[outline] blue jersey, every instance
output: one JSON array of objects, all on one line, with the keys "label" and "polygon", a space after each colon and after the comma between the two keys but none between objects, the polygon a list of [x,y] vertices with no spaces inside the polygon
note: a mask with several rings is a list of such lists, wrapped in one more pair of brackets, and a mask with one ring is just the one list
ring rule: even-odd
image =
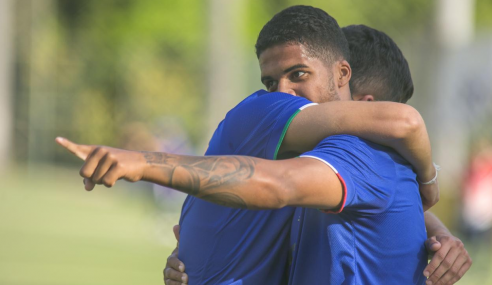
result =
[{"label": "blue jersey", "polygon": [[293,222],[291,236],[291,245],[293,249],[293,262],[290,274],[289,284],[425,284],[424,269],[427,263],[427,256],[424,244],[426,236],[422,205],[415,174],[409,164],[393,150],[353,136],[341,135],[326,138],[312,150],[300,156],[321,160],[334,170],[344,186],[344,200],[342,208],[332,213],[327,213],[315,209],[297,208]]},{"label": "blue jersey", "polygon": [[[191,284],[285,284],[287,278],[286,274],[289,244],[289,235],[294,208],[288,207],[278,210],[263,210],[259,211],[227,208],[188,196],[183,205],[180,222],[181,227],[180,234],[179,257],[184,263]],[[306,99],[286,94],[258,91],[245,99],[229,112],[219,125],[210,142],[206,155],[245,155],[268,159],[275,159],[279,147],[289,123],[302,108],[314,104]]]}]

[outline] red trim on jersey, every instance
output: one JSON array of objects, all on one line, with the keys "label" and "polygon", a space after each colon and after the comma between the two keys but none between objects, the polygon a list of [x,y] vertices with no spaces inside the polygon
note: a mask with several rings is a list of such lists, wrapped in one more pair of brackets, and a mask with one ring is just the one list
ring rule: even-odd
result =
[{"label": "red trim on jersey", "polygon": [[342,203],[341,207],[337,210],[338,209],[332,210],[323,210],[319,209],[324,213],[331,214],[336,214],[341,213],[345,206],[347,195],[347,189],[346,184],[344,180],[341,175],[337,172],[336,174],[342,184],[342,188],[343,194]]}]

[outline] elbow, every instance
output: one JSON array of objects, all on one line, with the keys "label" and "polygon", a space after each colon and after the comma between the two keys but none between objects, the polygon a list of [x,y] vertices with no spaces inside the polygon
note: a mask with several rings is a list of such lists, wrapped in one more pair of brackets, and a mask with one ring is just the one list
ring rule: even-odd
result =
[{"label": "elbow", "polygon": [[439,191],[434,197],[434,199],[432,199],[432,206],[436,205],[439,201],[440,200],[440,196]]},{"label": "elbow", "polygon": [[400,127],[401,132],[399,135],[399,139],[404,139],[412,136],[416,134],[421,132],[425,127],[425,123],[421,115],[416,109],[412,107],[407,105],[404,112],[402,112],[401,125],[401,129]]},{"label": "elbow", "polygon": [[265,204],[264,208],[269,209],[280,209],[287,206],[290,206],[290,194],[293,191],[290,191],[289,184],[286,174],[281,174],[276,175],[268,177],[264,177],[261,182],[263,190],[265,190],[261,192],[263,193],[262,198]]},{"label": "elbow", "polygon": [[439,198],[438,196],[428,202],[427,205],[427,209],[430,209],[431,208],[439,202]]}]

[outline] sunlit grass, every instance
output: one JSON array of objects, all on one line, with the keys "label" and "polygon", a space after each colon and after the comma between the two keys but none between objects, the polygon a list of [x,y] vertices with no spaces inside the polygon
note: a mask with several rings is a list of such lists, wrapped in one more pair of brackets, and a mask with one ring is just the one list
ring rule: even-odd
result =
[{"label": "sunlit grass", "polygon": [[76,169],[51,168],[44,166],[31,166],[28,171],[22,170],[1,175],[0,194],[0,284],[12,285],[23,284],[51,285],[66,284],[162,284],[162,271],[167,257],[176,244],[171,229],[173,224],[177,223],[179,216],[178,207],[172,207],[174,211],[164,211],[156,207],[148,190],[140,185],[121,182],[113,189],[101,187],[90,193],[83,190],[82,183]]}]

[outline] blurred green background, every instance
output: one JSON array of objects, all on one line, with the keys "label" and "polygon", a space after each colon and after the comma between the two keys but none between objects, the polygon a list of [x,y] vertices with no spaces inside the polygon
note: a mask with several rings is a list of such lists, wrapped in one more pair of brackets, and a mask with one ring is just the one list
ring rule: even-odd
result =
[{"label": "blurred green background", "polygon": [[417,108],[426,120],[433,145],[435,160],[443,166],[440,178],[441,200],[433,211],[464,241],[474,260],[474,266],[459,284],[492,284],[490,221],[472,234],[464,229],[467,180],[473,158],[490,147],[492,112],[492,1],[486,0],[323,1],[253,0],[164,1],[141,0],[0,0],[0,178],[0,284],[162,284],[162,271],[167,257],[175,245],[172,226],[178,222],[180,209],[184,196],[146,183],[120,183],[111,189],[101,188],[86,194],[78,173],[79,162],[53,143],[56,136],[64,136],[81,143],[100,144],[139,150],[157,150],[189,154],[202,154],[213,131],[228,110],[249,94],[262,88],[253,44],[261,28],[275,13],[293,4],[312,5],[323,9],[337,19],[340,25],[364,24],[384,31],[396,41],[409,61],[416,91],[409,103]]}]

